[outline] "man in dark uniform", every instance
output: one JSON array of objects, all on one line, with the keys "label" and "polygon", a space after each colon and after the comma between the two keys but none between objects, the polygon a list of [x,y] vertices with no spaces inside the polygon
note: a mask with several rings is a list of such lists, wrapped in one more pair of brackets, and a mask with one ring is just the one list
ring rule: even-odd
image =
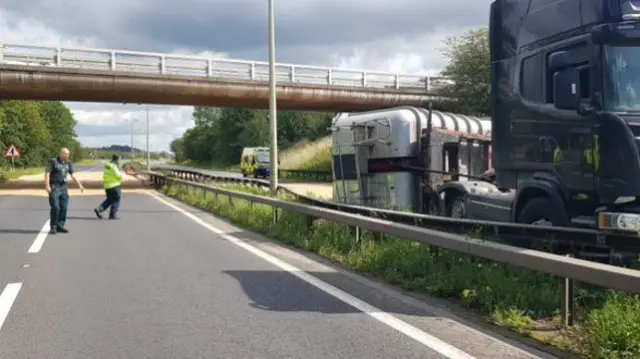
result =
[{"label": "man in dark uniform", "polygon": [[75,178],[72,163],[68,160],[70,151],[66,148],[62,148],[57,157],[49,161],[45,175],[45,183],[46,189],[49,195],[50,213],[50,233],[55,234],[58,232],[65,233],[69,233],[65,226],[69,200],[69,196],[67,182],[66,183],[68,173],[77,184],[82,192],[83,187],[80,181]]}]

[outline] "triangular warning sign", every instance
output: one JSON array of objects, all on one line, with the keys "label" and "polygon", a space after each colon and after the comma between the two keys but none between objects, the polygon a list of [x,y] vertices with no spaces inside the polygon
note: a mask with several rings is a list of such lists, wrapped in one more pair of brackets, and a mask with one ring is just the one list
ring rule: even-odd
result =
[{"label": "triangular warning sign", "polygon": [[12,144],[10,146],[5,153],[5,157],[16,157],[20,156],[20,153],[16,147]]}]

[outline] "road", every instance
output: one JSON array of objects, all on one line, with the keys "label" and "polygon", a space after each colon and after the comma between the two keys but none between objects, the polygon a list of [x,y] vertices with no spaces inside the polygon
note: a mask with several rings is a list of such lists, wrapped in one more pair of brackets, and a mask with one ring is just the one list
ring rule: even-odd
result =
[{"label": "road", "polygon": [[124,193],[120,221],[98,220],[90,210],[102,200],[102,196],[75,196],[71,199],[67,234],[46,235],[40,232],[47,220],[48,209],[45,197],[4,196],[0,195],[0,358],[14,359],[65,358],[230,358],[381,358],[553,358],[476,327],[448,312],[280,246],[211,216],[154,193]]}]

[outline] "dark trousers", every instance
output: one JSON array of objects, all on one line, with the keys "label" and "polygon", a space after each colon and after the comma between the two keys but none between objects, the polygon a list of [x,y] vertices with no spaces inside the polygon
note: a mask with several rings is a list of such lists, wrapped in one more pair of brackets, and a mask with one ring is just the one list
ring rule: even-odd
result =
[{"label": "dark trousers", "polygon": [[64,228],[66,222],[69,199],[68,187],[65,183],[64,185],[51,185],[51,193],[49,194],[50,214],[50,225],[52,229],[55,228],[60,229]]},{"label": "dark trousers", "polygon": [[115,218],[119,208],[121,197],[121,185],[113,188],[107,189],[105,190],[106,198],[99,206],[97,211],[102,212],[110,208],[110,212],[109,217],[111,218]]}]

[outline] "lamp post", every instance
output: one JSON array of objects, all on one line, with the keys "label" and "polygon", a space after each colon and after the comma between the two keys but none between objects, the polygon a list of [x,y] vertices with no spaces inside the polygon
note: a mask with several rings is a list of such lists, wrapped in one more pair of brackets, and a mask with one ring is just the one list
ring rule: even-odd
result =
[{"label": "lamp post", "polygon": [[151,172],[150,161],[151,158],[150,153],[150,133],[149,112],[149,108],[147,105],[146,112],[146,142],[147,162],[147,172]]},{"label": "lamp post", "polygon": [[278,155],[277,132],[276,85],[275,47],[275,25],[274,0],[268,0],[268,15],[269,49],[269,114],[270,136],[270,157],[271,169],[270,184],[271,196],[275,197],[278,185]]},{"label": "lamp post", "polygon": [[134,153],[134,136],[135,122],[138,120],[134,118],[132,118],[131,121],[131,157],[132,167],[133,165],[135,156]]}]

